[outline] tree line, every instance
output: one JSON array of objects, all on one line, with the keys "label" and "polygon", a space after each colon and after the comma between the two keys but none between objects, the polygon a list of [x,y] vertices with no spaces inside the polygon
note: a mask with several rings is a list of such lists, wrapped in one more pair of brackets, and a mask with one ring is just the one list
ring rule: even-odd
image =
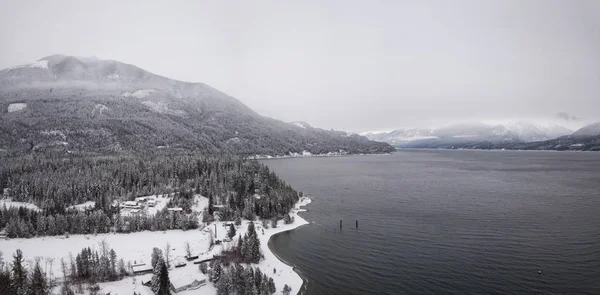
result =
[{"label": "tree line", "polygon": [[[102,282],[119,280],[129,274],[126,267],[123,259],[119,259],[116,252],[103,240],[99,245],[99,250],[94,250],[90,247],[84,248],[77,254],[75,258],[71,257],[69,261],[61,259],[60,264],[63,274],[63,279],[60,288],[60,295],[70,295],[83,292],[83,285],[88,284],[92,295],[99,290],[97,283]],[[40,259],[36,258],[33,268],[28,272],[22,250],[17,250],[13,256],[12,263],[4,262],[2,252],[0,252],[0,294],[33,295],[46,295],[50,294],[55,282],[50,279],[40,264]]]},{"label": "tree line", "polygon": [[[48,235],[105,233],[110,231],[129,232],[144,230],[191,229],[198,227],[197,220],[191,213],[194,196],[198,194],[209,198],[208,216],[212,216],[216,205],[222,205],[219,209],[222,220],[231,220],[242,217],[252,220],[256,218],[275,219],[284,217],[298,200],[299,194],[265,166],[255,161],[231,156],[209,157],[187,153],[173,155],[159,154],[128,156],[78,157],[64,158],[47,158],[43,156],[1,159],[0,164],[0,187],[4,189],[4,197],[14,201],[29,202],[39,206],[40,211],[24,208],[0,208],[0,228],[6,227],[9,237],[28,237]],[[122,216],[115,201],[132,200],[138,196],[171,194],[170,205],[181,207],[186,214],[174,215],[165,210],[153,216]],[[67,208],[87,201],[95,201],[95,207],[90,210],[83,211]]]}]

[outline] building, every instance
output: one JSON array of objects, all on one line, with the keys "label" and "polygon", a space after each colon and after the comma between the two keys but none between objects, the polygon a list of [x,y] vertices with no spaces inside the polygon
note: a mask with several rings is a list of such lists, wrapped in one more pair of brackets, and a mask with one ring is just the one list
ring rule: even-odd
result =
[{"label": "building", "polygon": [[179,207],[176,207],[172,208],[168,208],[169,213],[170,212],[179,213],[183,213],[183,209]]},{"label": "building", "polygon": [[207,284],[207,280],[203,274],[199,272],[180,272],[171,276],[170,274],[171,290],[172,292],[176,293],[188,290],[195,290]]},{"label": "building", "polygon": [[158,202],[154,199],[151,199],[147,201],[147,205],[150,207],[154,207],[157,203]]},{"label": "building", "polygon": [[141,208],[138,202],[134,201],[128,201],[121,203],[121,205],[122,208],[135,209],[139,209]]},{"label": "building", "polygon": [[135,275],[139,275],[153,272],[153,269],[151,265],[142,263],[140,264],[136,264],[131,266],[131,272]]}]

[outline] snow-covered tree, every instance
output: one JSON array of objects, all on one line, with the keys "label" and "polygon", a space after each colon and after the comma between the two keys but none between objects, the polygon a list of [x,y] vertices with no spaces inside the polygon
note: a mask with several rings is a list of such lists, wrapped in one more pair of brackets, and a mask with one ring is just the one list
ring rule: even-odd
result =
[{"label": "snow-covered tree", "polygon": [[234,289],[231,273],[232,272],[224,272],[216,284],[217,292],[218,295],[228,295],[233,293]]},{"label": "snow-covered tree", "polygon": [[228,234],[228,236],[231,240],[236,234],[236,230],[234,225],[232,224],[230,224]]},{"label": "snow-covered tree", "polygon": [[22,252],[19,248],[13,256],[12,271],[12,289],[15,293],[13,294],[20,295],[24,295],[27,293],[28,289],[27,271],[25,269],[23,265],[23,256]]},{"label": "snow-covered tree", "polygon": [[222,275],[223,271],[222,267],[220,263],[221,262],[216,262],[213,267],[212,272],[212,281],[216,283],[218,282]]},{"label": "snow-covered tree", "polygon": [[290,287],[286,284],[283,289],[283,295],[289,295],[291,292],[291,287]]},{"label": "snow-covered tree", "polygon": [[30,294],[41,295],[45,295],[49,294],[49,289],[47,280],[46,276],[42,271],[39,262],[39,260],[36,260],[31,279]]},{"label": "snow-covered tree", "polygon": [[153,271],[153,274],[151,282],[151,288],[153,292],[157,295],[170,295],[170,281],[167,267],[165,262],[161,257],[157,262],[155,267]]},{"label": "snow-covered tree", "polygon": [[151,258],[151,265],[154,269],[155,268],[157,263],[160,259],[164,259],[162,254],[162,250],[156,247],[154,247],[152,251]]}]

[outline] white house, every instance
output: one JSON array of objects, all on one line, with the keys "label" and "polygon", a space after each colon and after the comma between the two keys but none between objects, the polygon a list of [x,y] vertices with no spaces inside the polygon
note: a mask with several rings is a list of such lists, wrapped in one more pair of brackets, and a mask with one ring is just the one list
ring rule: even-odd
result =
[{"label": "white house", "polygon": [[207,280],[204,274],[200,272],[192,271],[194,272],[185,271],[177,272],[173,271],[173,275],[170,275],[171,291],[176,293],[188,290],[195,290],[207,284]]}]

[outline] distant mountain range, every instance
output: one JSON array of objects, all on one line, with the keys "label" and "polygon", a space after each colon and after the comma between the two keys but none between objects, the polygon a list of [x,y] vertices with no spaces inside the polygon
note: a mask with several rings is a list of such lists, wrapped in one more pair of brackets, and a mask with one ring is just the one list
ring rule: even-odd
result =
[{"label": "distant mountain range", "polygon": [[245,155],[283,155],[307,151],[313,154],[334,153],[386,153],[394,150],[389,144],[371,141],[365,137],[340,131],[331,131],[315,128],[305,123],[287,123],[259,115],[239,101],[205,84],[183,82],[156,75],[132,65],[114,61],[58,55],[53,55],[30,64],[0,70],[0,149],[6,153],[38,153],[45,152],[70,153],[82,153],[141,152],[160,149],[191,150],[207,153],[233,153]]},{"label": "distant mountain range", "polygon": [[557,125],[545,125],[537,124],[527,121],[521,121],[511,124],[486,124],[478,122],[450,125],[442,128],[420,129],[400,129],[389,132],[373,133],[362,133],[369,139],[386,142],[398,148],[433,148],[456,149],[504,149],[547,150],[600,150],[600,123],[588,125],[574,132],[567,128]]}]

